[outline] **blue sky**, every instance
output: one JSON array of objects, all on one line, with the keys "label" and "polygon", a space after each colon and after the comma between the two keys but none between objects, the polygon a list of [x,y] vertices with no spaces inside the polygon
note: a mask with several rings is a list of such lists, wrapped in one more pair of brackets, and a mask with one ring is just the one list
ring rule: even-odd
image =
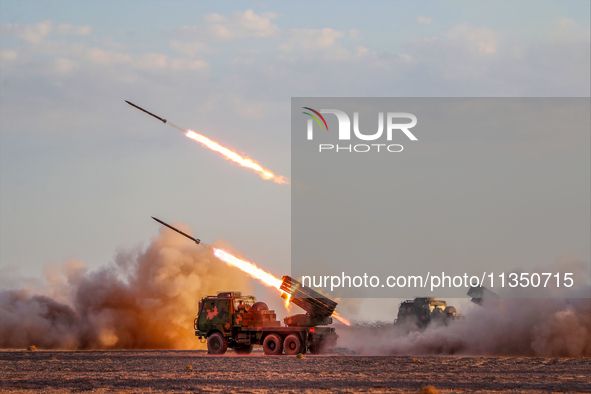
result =
[{"label": "blue sky", "polygon": [[[0,270],[7,275],[40,276],[45,266],[76,258],[95,268],[111,261],[117,251],[144,246],[159,229],[149,216],[186,223],[204,240],[226,239],[253,261],[281,276],[290,265],[290,187],[263,181],[125,104],[126,99],[249,156],[276,173],[290,176],[289,107],[292,96],[589,97],[589,1],[432,1],[317,2],[69,1],[5,1],[0,2],[0,192]],[[589,194],[585,183],[580,192]]]}]

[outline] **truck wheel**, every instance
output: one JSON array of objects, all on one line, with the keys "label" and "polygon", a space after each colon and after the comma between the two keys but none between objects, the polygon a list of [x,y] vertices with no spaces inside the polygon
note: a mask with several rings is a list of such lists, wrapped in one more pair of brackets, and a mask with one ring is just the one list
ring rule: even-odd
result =
[{"label": "truck wheel", "polygon": [[217,332],[209,336],[207,340],[208,353],[215,355],[220,355],[224,354],[227,350],[228,343],[226,338],[219,333]]},{"label": "truck wheel", "polygon": [[284,343],[284,348],[285,354],[290,355],[296,355],[303,352],[303,342],[300,336],[296,334],[290,334],[285,338]]},{"label": "truck wheel", "polygon": [[266,355],[280,355],[283,350],[283,341],[281,337],[277,334],[270,334],[264,339],[263,346],[263,350]]},{"label": "truck wheel", "polygon": [[253,346],[251,345],[238,345],[234,347],[234,349],[235,353],[241,355],[247,355],[251,353],[253,349]]}]

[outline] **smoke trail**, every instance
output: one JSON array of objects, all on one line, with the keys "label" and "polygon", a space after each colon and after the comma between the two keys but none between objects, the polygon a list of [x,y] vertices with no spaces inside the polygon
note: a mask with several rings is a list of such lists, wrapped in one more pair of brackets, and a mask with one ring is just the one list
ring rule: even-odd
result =
[{"label": "smoke trail", "polygon": [[48,289],[45,295],[34,294],[28,289],[0,291],[0,348],[23,348],[33,344],[40,348],[83,349],[146,349],[150,348],[189,349],[199,347],[199,341],[194,337],[193,320],[197,313],[198,303],[201,297],[214,294],[222,290],[238,290],[252,292],[251,279],[218,261],[209,249],[200,247],[164,229],[144,251],[131,251],[119,253],[111,266],[89,273],[79,261],[65,264],[60,271],[48,269],[46,276]]}]

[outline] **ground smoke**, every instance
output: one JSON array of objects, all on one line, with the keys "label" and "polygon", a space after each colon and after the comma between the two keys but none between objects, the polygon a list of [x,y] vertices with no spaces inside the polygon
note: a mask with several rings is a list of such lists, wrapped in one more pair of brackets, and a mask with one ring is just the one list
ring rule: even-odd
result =
[{"label": "ground smoke", "polygon": [[233,290],[252,291],[251,279],[222,263],[206,247],[195,245],[167,229],[162,229],[160,233],[144,251],[118,253],[114,265],[89,273],[81,262],[69,262],[58,269],[46,271],[47,289],[42,290],[43,296],[27,290],[0,290],[0,348],[25,348],[31,344],[41,348],[80,349],[156,349],[160,348],[179,349],[191,349],[199,346],[199,341],[194,337],[193,320],[196,316],[200,298],[207,295],[213,295],[222,290]]},{"label": "ground smoke", "polygon": [[395,331],[391,323],[372,325],[355,325],[349,328],[339,328],[339,345],[355,351],[360,354],[389,355],[471,355],[494,356],[591,357],[591,300],[587,298],[574,298],[570,299],[501,299],[496,302],[487,302],[480,308],[474,308],[462,319],[445,326],[428,326],[426,330],[403,333]]}]

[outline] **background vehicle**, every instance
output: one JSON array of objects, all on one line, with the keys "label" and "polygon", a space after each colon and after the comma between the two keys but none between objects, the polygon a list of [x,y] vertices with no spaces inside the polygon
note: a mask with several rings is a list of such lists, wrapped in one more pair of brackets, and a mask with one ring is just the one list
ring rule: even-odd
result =
[{"label": "background vehicle", "polygon": [[[457,312],[455,307],[447,305],[446,301],[440,300],[433,298],[422,298],[420,297],[413,300],[406,300],[399,305],[398,315],[394,322],[394,326],[398,328],[403,327],[410,329],[417,328],[421,329],[434,322],[447,325],[450,321],[463,318],[463,314]],[[481,306],[485,300],[497,301],[499,295],[483,286],[471,286],[467,294],[471,297],[471,301]]]},{"label": "background vehicle", "polygon": [[416,327],[423,328],[432,323],[437,322],[441,324],[447,324],[448,322],[462,317],[464,315],[458,313],[455,307],[447,305],[446,301],[440,300],[433,298],[422,298],[420,297],[413,300],[407,300],[401,303],[399,307],[397,318],[394,323],[395,327],[399,327],[406,326],[410,328]]}]

